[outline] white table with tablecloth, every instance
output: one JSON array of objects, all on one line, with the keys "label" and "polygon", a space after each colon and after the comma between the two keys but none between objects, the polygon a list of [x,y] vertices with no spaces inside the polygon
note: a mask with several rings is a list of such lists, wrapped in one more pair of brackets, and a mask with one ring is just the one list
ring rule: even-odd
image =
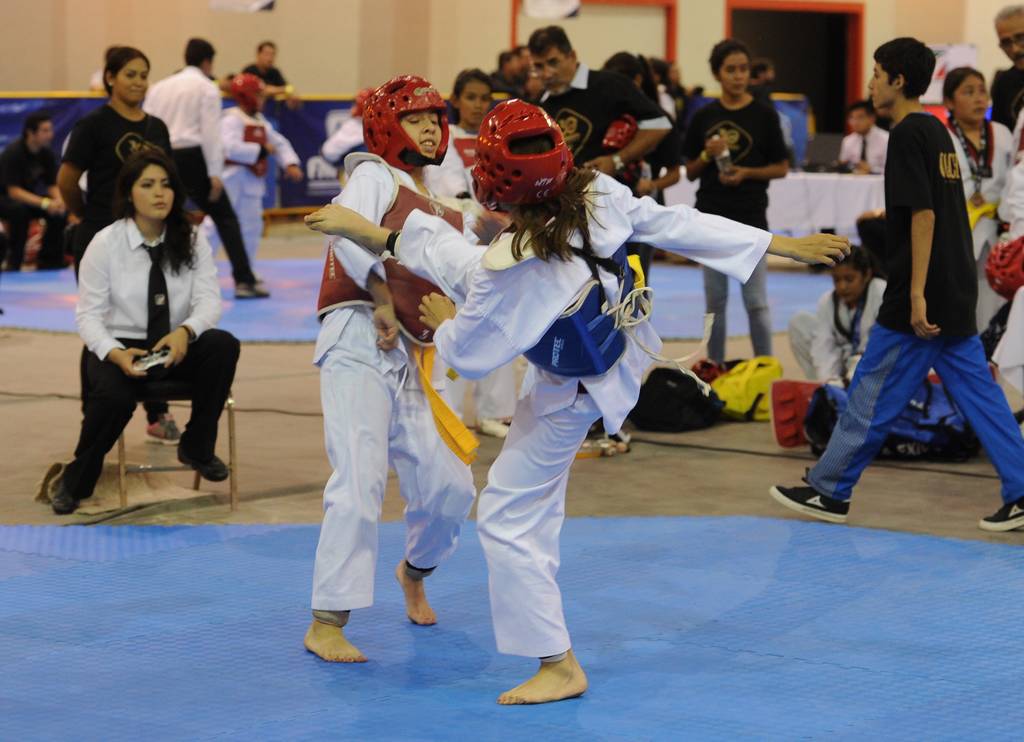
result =
[{"label": "white table with tablecloth", "polygon": [[[856,238],[856,219],[864,212],[884,207],[884,178],[880,175],[861,175],[826,173],[808,173],[794,172],[784,178],[771,181],[769,185],[769,204],[767,215],[770,231],[793,236],[801,236],[828,229],[852,238]],[[684,171],[682,180],[665,191],[666,204],[678,204],[695,205],[699,181],[690,182],[686,180]]]}]

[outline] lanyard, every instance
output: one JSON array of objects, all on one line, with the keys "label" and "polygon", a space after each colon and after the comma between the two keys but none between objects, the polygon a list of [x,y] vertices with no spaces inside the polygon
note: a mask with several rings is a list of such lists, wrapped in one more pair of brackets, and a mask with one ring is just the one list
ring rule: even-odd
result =
[{"label": "lanyard", "polygon": [[980,148],[976,148],[967,138],[954,116],[949,111],[948,118],[948,126],[957,137],[967,157],[975,192],[980,191],[982,179],[992,178],[993,141],[991,123],[987,119],[981,130]]}]

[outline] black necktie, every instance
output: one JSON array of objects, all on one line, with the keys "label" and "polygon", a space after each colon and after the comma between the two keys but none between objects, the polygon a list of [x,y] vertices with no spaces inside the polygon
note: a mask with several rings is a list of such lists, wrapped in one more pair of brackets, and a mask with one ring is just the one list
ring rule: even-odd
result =
[{"label": "black necktie", "polygon": [[152,261],[149,274],[148,287],[147,349],[151,349],[156,343],[170,332],[170,316],[168,290],[165,277],[162,270],[164,247],[163,242],[153,246],[146,246]]},{"label": "black necktie", "polygon": [[863,162],[867,162],[867,135],[862,135],[862,143],[860,160]]}]

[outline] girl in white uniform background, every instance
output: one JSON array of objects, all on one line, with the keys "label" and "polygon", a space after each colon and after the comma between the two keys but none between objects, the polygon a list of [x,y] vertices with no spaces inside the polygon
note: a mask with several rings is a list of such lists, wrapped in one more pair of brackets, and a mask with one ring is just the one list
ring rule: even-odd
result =
[{"label": "girl in white uniform background", "polygon": [[963,67],[948,72],[943,87],[944,103],[949,110],[947,124],[956,149],[973,231],[974,252],[978,268],[977,328],[981,333],[1005,301],[990,288],[985,275],[985,262],[999,235],[998,209],[1013,162],[1015,148],[1011,132],[1003,124],[986,120],[986,114],[991,102],[983,75],[975,69]]},{"label": "girl in white uniform background", "polygon": [[885,280],[875,276],[870,254],[864,247],[853,247],[848,258],[831,270],[834,288],[821,296],[815,313],[797,312],[789,322],[789,337],[793,353],[808,379],[848,385],[860,357],[863,353],[871,329],[874,325],[886,286]]},{"label": "girl in white uniform background", "polygon": [[[220,124],[220,133],[225,161],[225,166],[222,177],[224,188],[239,219],[245,249],[251,264],[254,260],[263,234],[263,201],[266,191],[266,174],[272,156],[289,180],[297,182],[302,180],[300,161],[289,141],[275,129],[262,113],[265,97],[263,80],[252,74],[235,75],[231,84],[231,92],[238,105],[223,111]],[[207,236],[215,246],[220,243],[211,220],[205,222]]]},{"label": "girl in white uniform background", "polygon": [[[450,138],[448,150],[440,167],[425,169],[426,183],[437,196],[461,199],[466,205],[465,211],[478,212],[484,209],[474,198],[471,171],[474,161],[477,136],[482,121],[492,102],[492,85],[490,77],[480,69],[469,69],[461,71],[454,82],[451,104],[457,115],[456,123],[449,123]],[[516,380],[514,360],[473,383],[478,428],[483,434],[500,438],[506,437],[516,401]],[[469,381],[460,376],[447,381],[446,395],[452,407],[462,416],[462,409]]]},{"label": "girl in white uniform background", "polygon": [[[643,373],[651,361],[643,346],[657,352],[661,342],[649,323],[625,307],[619,315],[634,327],[600,337],[560,330],[578,318],[560,316],[584,297],[617,305],[632,281],[622,245],[634,240],[677,252],[745,281],[767,251],[811,262],[833,263],[849,249],[845,239],[824,234],[801,239],[781,237],[682,206],[665,208],[649,198],[635,199],[628,188],[603,175],[575,169],[559,128],[543,110],[515,99],[498,105],[485,119],[478,142],[474,175],[478,200],[510,208],[515,232],[500,235],[485,252],[468,244],[461,234],[425,212],[412,212],[397,239],[397,257],[415,273],[429,278],[460,304],[457,315],[449,300],[434,294],[421,307],[425,321],[436,326],[435,343],[440,358],[463,375],[478,379],[525,352],[531,361],[506,443],[491,469],[478,506],[478,532],[488,562],[491,608],[499,652],[542,659],[537,675],[498,698],[502,704],[541,703],[580,695],[587,689],[587,678],[573,654],[556,579],[568,471],[592,423],[601,417],[608,432],[617,431],[636,402]],[[377,251],[397,237],[347,210],[330,206],[306,219],[313,229],[347,236]],[[611,320],[581,309],[580,322],[595,321],[608,331]],[[586,359],[586,364],[567,374],[569,359]]]},{"label": "girl in white uniform background", "polygon": [[[423,579],[454,551],[462,524],[471,507],[475,490],[469,467],[441,440],[414,356],[415,342],[399,334],[396,306],[400,314],[403,297],[393,269],[347,239],[331,239],[329,243],[318,305],[322,323],[313,357],[321,372],[321,391],[327,454],[334,471],[324,490],[324,513],[314,570],[312,604],[314,618],[304,640],[307,649],[328,661],[361,662],[366,658],[343,635],[350,611],[372,605],[378,541],[377,528],[390,463],[398,474],[407,530],[405,557],[394,572],[405,594],[408,617],[416,624],[431,624],[437,621],[424,593]],[[353,153],[345,160],[350,179],[335,201],[377,224],[400,224],[410,209],[421,208],[461,224],[458,213],[428,198],[422,178],[423,166],[440,161],[448,141],[444,100],[429,83],[418,77],[398,77],[379,87],[365,104],[363,118],[368,153]],[[408,298],[414,309],[425,289]]]}]

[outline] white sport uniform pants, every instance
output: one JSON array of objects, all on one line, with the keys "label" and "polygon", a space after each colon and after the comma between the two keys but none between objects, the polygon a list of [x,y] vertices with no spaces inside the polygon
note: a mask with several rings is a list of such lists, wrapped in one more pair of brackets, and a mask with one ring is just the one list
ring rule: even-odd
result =
[{"label": "white sport uniform pants", "polygon": [[405,557],[412,566],[427,570],[440,564],[454,551],[462,525],[471,508],[476,491],[470,470],[439,438],[424,392],[405,380],[406,367],[391,369],[375,346],[376,335],[369,312],[355,312],[349,320],[336,343],[321,360],[321,391],[327,454],[334,471],[325,488],[323,518],[314,569],[312,609],[333,611],[357,609],[371,606],[378,547],[378,528],[389,465],[398,473],[407,529]]},{"label": "white sport uniform pants", "polygon": [[464,419],[463,409],[466,392],[470,383],[474,384],[474,399],[477,420],[484,419],[503,419],[511,417],[515,410],[517,394],[515,361],[512,361],[473,383],[461,376],[453,380],[447,379],[445,399],[460,418]]},{"label": "white sport uniform pants", "polygon": [[814,334],[817,326],[817,316],[811,312],[802,311],[794,314],[790,320],[788,328],[788,334],[792,352],[808,380],[817,380],[817,373],[811,351]]},{"label": "white sport uniform pants", "polygon": [[[237,166],[230,169],[233,171],[223,177],[225,194],[229,199],[239,221],[244,247],[251,263],[254,260],[263,235],[263,198],[265,191],[265,181],[247,170]],[[204,232],[215,253],[221,246],[219,235],[211,220],[208,216],[203,223]]]},{"label": "white sport uniform pants", "polygon": [[564,505],[570,466],[592,423],[601,415],[589,394],[579,394],[572,406],[544,416],[534,414],[530,396],[519,401],[507,439],[490,471],[478,505],[477,530],[488,563],[491,611],[499,652],[530,657],[545,657],[567,651],[571,646],[556,578],[560,562],[559,538],[565,512]]}]

